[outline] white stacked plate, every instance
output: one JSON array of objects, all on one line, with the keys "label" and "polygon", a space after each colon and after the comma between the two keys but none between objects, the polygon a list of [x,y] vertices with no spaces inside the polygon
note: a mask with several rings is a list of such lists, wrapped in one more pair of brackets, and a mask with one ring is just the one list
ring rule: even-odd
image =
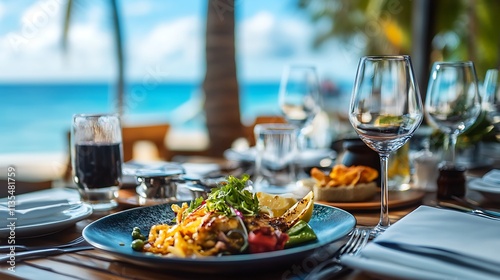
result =
[{"label": "white stacked plate", "polygon": [[15,200],[8,197],[0,199],[0,219],[5,222],[0,223],[0,238],[6,238],[13,235],[17,238],[33,237],[52,233],[60,231],[73,225],[80,220],[84,219],[92,214],[92,206],[80,202],[80,197],[78,191],[74,189],[58,188],[54,188],[15,196]]},{"label": "white stacked plate", "polygon": [[481,178],[471,179],[468,184],[468,189],[473,190],[478,192],[486,199],[492,201],[500,201],[500,170],[494,169],[487,173]]}]

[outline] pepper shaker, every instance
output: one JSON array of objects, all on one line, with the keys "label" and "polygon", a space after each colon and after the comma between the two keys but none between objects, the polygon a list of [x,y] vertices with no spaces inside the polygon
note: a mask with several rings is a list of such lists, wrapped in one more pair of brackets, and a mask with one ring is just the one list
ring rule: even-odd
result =
[{"label": "pepper shaker", "polygon": [[465,195],[466,184],[465,173],[465,168],[458,166],[447,166],[445,165],[439,168],[439,176],[437,182],[438,187],[437,196],[438,200],[445,200],[452,199],[453,196],[460,197],[464,197]]}]

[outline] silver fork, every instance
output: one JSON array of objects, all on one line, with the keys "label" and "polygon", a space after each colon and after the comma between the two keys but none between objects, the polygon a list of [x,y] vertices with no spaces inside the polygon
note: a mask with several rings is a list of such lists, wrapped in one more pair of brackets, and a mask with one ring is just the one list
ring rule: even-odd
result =
[{"label": "silver fork", "polygon": [[85,238],[84,240],[83,236],[80,236],[75,239],[63,244],[50,246],[36,246],[14,245],[4,245],[0,246],[0,253],[8,252],[12,251],[13,248],[15,252],[27,251],[38,250],[54,248],[65,248],[85,243]]},{"label": "silver fork", "polygon": [[309,274],[304,280],[310,280],[327,279],[333,276],[338,274],[347,268],[340,263],[340,257],[347,254],[352,255],[358,255],[363,247],[366,245],[371,236],[371,229],[365,228],[355,228],[351,233],[350,239],[348,240],[334,256],[334,257],[324,262],[317,265]]},{"label": "silver fork", "polygon": [[26,251],[13,254],[8,254],[0,255],[0,263],[8,262],[13,257],[16,262],[24,260],[29,259],[40,257],[44,257],[67,253],[94,249],[94,247],[90,245],[82,245],[78,246],[73,246],[62,248],[52,248]]}]

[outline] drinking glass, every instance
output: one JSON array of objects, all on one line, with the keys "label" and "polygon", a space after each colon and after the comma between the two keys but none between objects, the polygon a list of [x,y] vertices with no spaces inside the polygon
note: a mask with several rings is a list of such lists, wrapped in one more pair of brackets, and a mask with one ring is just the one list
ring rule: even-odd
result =
[{"label": "drinking glass", "polygon": [[483,86],[483,90],[482,107],[486,114],[487,119],[489,120],[494,127],[496,134],[497,140],[500,140],[500,89],[498,81],[498,69],[489,69],[486,74]]},{"label": "drinking glass", "polygon": [[385,231],[390,225],[388,210],[388,162],[390,154],[403,146],[412,136],[423,120],[423,107],[417,84],[414,75],[410,57],[406,55],[400,56],[366,56],[361,58],[359,62],[349,109],[349,120],[357,133],[364,143],[379,154],[381,170],[381,210],[379,222],[373,231],[375,236]]},{"label": "drinking glass", "polygon": [[296,140],[297,134],[297,127],[291,124],[279,124],[272,123],[268,124],[259,124],[255,126],[254,130],[256,141],[256,148],[257,152],[255,170],[255,185],[256,191],[260,191],[270,193],[291,193],[295,190],[297,185],[296,168],[297,144]]},{"label": "drinking glass", "polygon": [[319,110],[319,82],[315,67],[306,65],[290,65],[285,70],[282,77],[279,93],[279,106],[287,122],[296,126],[299,128],[298,142],[299,150],[305,149],[308,145],[307,140],[307,134],[309,134],[311,129],[311,122],[317,114]]},{"label": "drinking glass", "polygon": [[117,203],[118,191],[121,184],[122,172],[122,139],[120,121],[118,115],[94,115],[78,114],[73,116],[72,131],[72,160],[74,176],[74,181],[77,185],[83,202],[91,204],[94,210],[107,210],[117,207]]},{"label": "drinking glass", "polygon": [[473,62],[468,61],[462,62],[435,62],[432,68],[429,81],[425,106],[426,116],[431,125],[435,126],[446,135],[447,140],[445,144],[445,160],[442,167],[446,169],[455,168],[463,169],[455,164],[455,148],[458,136],[474,123],[481,111],[481,106],[476,73]]}]

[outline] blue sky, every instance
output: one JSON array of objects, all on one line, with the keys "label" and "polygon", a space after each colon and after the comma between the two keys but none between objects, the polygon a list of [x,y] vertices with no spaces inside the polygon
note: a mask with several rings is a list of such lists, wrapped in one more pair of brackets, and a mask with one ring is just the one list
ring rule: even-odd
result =
[{"label": "blue sky", "polygon": [[[68,53],[63,54],[60,46],[65,0],[19,1],[0,0],[0,82],[35,81],[112,81],[115,75],[115,63],[113,49],[113,41],[110,30],[110,16],[108,2],[103,0],[89,1],[77,1],[70,33]],[[238,74],[243,81],[278,81],[285,65],[289,63],[309,63],[317,66],[321,76],[342,80],[353,80],[357,59],[347,55],[334,44],[315,50],[310,47],[316,27],[311,24],[307,14],[296,7],[296,0],[265,1],[261,0],[236,0],[235,5],[237,13],[236,37]],[[125,42],[128,80],[140,81],[152,76],[162,80],[201,81],[204,69],[204,28],[207,5],[206,0],[165,1],[159,0],[118,0],[122,17]]]}]

